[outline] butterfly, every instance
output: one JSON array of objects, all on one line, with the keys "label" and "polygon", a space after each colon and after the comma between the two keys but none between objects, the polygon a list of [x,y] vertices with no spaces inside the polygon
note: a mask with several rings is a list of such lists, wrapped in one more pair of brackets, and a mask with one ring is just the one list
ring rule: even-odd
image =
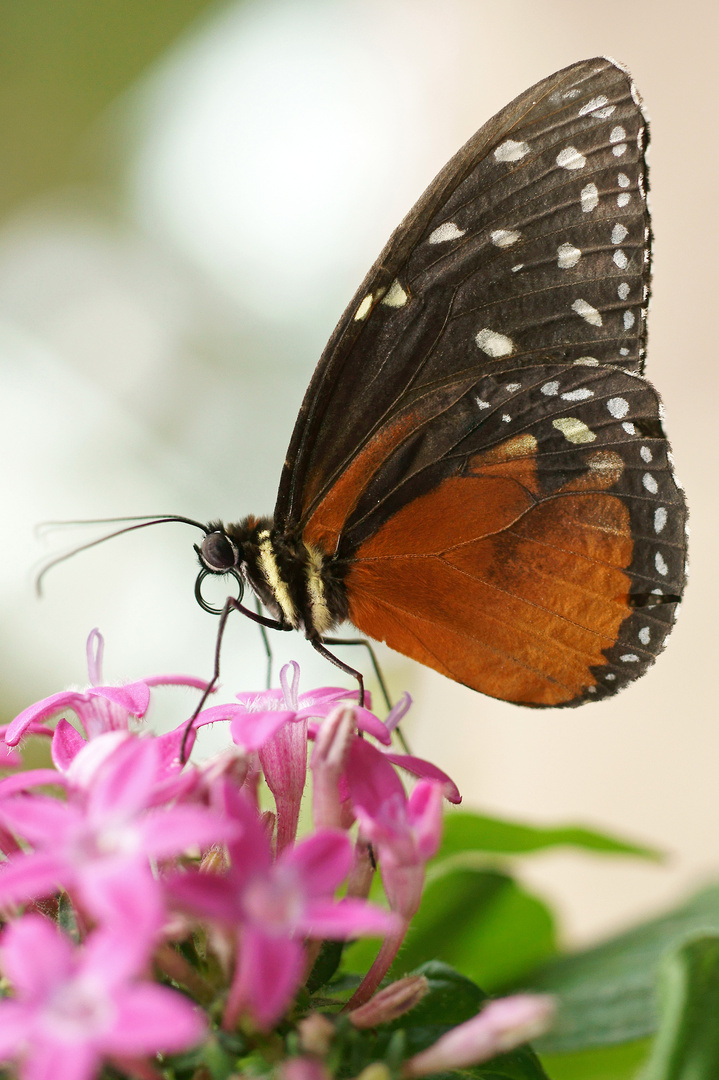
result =
[{"label": "butterfly", "polygon": [[248,517],[236,524],[210,523],[198,550],[203,575],[233,573],[250,585],[271,618],[229,602],[265,625],[302,631],[317,650],[358,676],[325,650],[326,633],[348,618],[361,632],[486,695],[529,706],[574,706],[611,695],[646,671],[666,642],[685,583],[685,500],[674,475],[657,392],[643,376],[650,277],[650,222],[647,204],[647,125],[635,87],[627,71],[609,59],[595,58],[573,64],[529,88],[480,129],[448,163],[393,234],[339,321],[310,382],[291,438],[272,518]]}]

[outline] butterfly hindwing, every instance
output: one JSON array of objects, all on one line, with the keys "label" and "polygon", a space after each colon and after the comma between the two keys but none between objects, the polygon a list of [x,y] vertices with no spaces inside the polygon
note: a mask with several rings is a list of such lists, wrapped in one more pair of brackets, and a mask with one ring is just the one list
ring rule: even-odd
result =
[{"label": "butterfly hindwing", "polygon": [[579,704],[589,696],[607,696],[644,672],[664,644],[684,582],[685,505],[672,473],[655,391],[645,380],[614,369],[546,365],[482,377],[444,414],[417,421],[411,440],[420,441],[424,426],[453,432],[443,457],[397,482],[406,436],[390,454],[347,518],[342,538],[349,569],[345,578],[351,619],[362,631],[484,693],[520,703],[540,705]]}]

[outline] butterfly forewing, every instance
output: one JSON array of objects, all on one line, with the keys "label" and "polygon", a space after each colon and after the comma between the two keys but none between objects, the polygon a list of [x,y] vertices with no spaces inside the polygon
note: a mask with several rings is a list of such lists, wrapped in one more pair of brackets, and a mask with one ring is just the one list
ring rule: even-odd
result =
[{"label": "butterfly forewing", "polygon": [[462,371],[492,370],[507,362],[569,362],[585,356],[638,371],[642,362],[649,277],[649,237],[644,156],[646,124],[630,77],[612,62],[599,58],[572,66],[529,89],[484,126],[448,164],[395,233],[341,319],[320,362],[300,412],[283,475],[275,513],[276,524],[289,531],[306,521],[319,499],[374,430],[402,406],[407,395],[420,386]]}]

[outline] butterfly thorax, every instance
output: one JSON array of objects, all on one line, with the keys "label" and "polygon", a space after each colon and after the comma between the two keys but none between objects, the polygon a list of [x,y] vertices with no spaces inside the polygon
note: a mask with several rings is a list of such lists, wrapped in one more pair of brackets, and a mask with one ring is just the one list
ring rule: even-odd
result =
[{"label": "butterfly thorax", "polygon": [[199,552],[201,563],[214,572],[233,569],[239,570],[269,613],[285,626],[303,630],[308,637],[315,638],[324,634],[347,617],[347,601],[339,565],[318,548],[278,531],[269,517],[258,518],[250,516],[237,523],[224,526],[220,523],[210,524],[208,534]]}]

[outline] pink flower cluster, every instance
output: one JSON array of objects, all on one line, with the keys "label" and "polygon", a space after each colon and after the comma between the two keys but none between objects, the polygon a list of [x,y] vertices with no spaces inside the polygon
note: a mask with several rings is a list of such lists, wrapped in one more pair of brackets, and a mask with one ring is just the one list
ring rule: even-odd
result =
[{"label": "pink flower cluster", "polygon": [[[201,681],[181,676],[152,677],[124,686],[101,685],[102,638],[95,630],[88,641],[90,688],[56,694],[28,708],[3,730],[6,770],[18,765],[15,748],[28,733],[50,738],[53,768],[16,772],[0,781],[0,907],[9,922],[0,939],[0,966],[14,994],[0,1001],[0,1061],[16,1061],[25,1080],[91,1080],[105,1061],[145,1076],[138,1063],[149,1055],[179,1051],[198,1043],[207,1032],[207,1015],[191,1001],[209,989],[174,945],[201,927],[224,975],[222,1027],[267,1031],[283,1017],[306,978],[323,940],[375,936],[385,939],[377,959],[349,1005],[353,1009],[372,996],[396,954],[421,895],[425,862],[438,850],[442,798],[460,801],[453,782],[431,763],[390,750],[391,731],[410,704],[406,697],[383,724],[370,710],[351,703],[357,693],[331,687],[299,695],[296,663],[282,670],[281,690],[237,697],[236,702],[208,707],[197,716],[189,743],[203,725],[226,721],[234,745],[217,758],[198,765],[179,762],[185,724],[157,738],[141,728],[153,687],[163,684],[205,688]],[[308,766],[308,741],[311,749],[313,832],[298,840],[297,831]],[[375,859],[381,867],[390,910],[367,902]],[[261,810],[261,777],[274,795],[275,811]],[[419,777],[409,798],[397,773],[398,767]],[[168,981],[184,987],[184,994],[152,978],[153,967]]]}]

